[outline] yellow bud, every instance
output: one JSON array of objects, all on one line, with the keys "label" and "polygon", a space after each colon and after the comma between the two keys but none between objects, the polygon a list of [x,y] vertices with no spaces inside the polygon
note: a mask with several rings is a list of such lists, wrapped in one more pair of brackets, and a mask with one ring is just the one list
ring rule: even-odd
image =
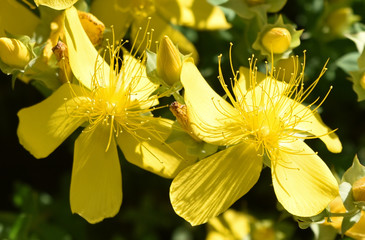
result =
[{"label": "yellow bud", "polygon": [[363,73],[361,78],[360,81],[360,85],[365,91],[365,73]]},{"label": "yellow bud", "polygon": [[157,54],[157,73],[168,85],[172,86],[176,82],[180,82],[180,74],[182,65],[180,55],[180,53],[176,47],[172,42],[168,36],[164,36],[159,46]]},{"label": "yellow bud", "polygon": [[98,19],[93,15],[90,13],[79,11],[78,10],[78,15],[82,25],[90,40],[93,44],[94,46],[98,45],[102,42],[104,30],[105,30],[105,25]]},{"label": "yellow bud", "polygon": [[341,35],[351,24],[356,18],[354,14],[353,16],[353,12],[352,8],[346,7],[342,8],[340,8],[334,11],[328,16],[326,20],[326,24],[329,28],[330,32],[337,35]]},{"label": "yellow bud", "polygon": [[290,47],[291,41],[291,35],[289,31],[285,28],[277,27],[275,27],[266,32],[262,39],[262,43],[265,48],[270,52],[272,51],[275,54],[281,54],[285,52]]},{"label": "yellow bud", "polygon": [[352,188],[353,197],[355,201],[365,201],[365,177],[362,177],[353,183]]},{"label": "yellow bud", "polygon": [[3,62],[11,67],[19,68],[22,69],[27,65],[31,58],[31,55],[27,47],[20,41],[16,39],[6,38],[7,37],[3,37],[1,38],[0,39],[0,58]]}]

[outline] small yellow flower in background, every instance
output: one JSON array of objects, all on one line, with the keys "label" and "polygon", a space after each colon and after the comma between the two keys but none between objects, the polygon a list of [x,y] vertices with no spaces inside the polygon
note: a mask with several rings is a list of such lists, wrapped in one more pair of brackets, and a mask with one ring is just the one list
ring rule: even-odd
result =
[{"label": "small yellow flower in background", "polygon": [[72,213],[77,213],[91,223],[99,222],[105,218],[114,216],[119,210],[122,200],[122,185],[120,165],[118,157],[117,145],[120,147],[126,159],[135,165],[164,177],[173,177],[184,167],[196,159],[186,155],[185,147],[182,142],[176,142],[170,145],[163,143],[170,133],[173,121],[162,118],[154,118],[151,112],[158,101],[157,96],[150,96],[157,86],[149,81],[145,72],[144,59],[136,59],[124,50],[122,66],[118,63],[121,46],[110,45],[105,55],[110,57],[110,66],[99,55],[83,29],[76,8],[70,8],[65,11],[65,35],[71,69],[80,84],[66,83],[59,88],[49,97],[40,103],[30,107],[20,110],[18,114],[19,118],[18,135],[20,143],[37,158],[42,158],[47,156],[52,152],[73,132],[80,126],[86,126],[75,141],[74,159],[70,192],[70,201]]},{"label": "small yellow flower in background", "polygon": [[[357,240],[365,240],[365,214],[362,210],[361,215],[361,216],[358,222],[354,224],[351,228],[344,233],[344,235],[348,236]],[[347,211],[343,204],[342,200],[341,200],[340,196],[337,196],[330,204],[329,206],[331,213],[346,213]],[[343,217],[331,217],[330,221],[326,220],[323,224],[332,226],[334,228],[339,232],[341,231],[341,228]]]},{"label": "small yellow flower in background", "polygon": [[[183,54],[192,53],[195,59],[197,59],[197,51],[191,42],[181,33],[170,24],[190,27],[200,30],[209,30],[226,29],[231,26],[226,20],[223,12],[217,7],[211,5],[204,0],[138,0],[134,1],[124,0],[94,0],[91,6],[91,12],[108,26],[113,25],[117,38],[122,38],[126,33],[130,26],[133,38],[138,30],[144,23],[147,17],[151,17],[150,27],[154,29],[154,39],[161,39],[166,35],[170,37],[174,43],[178,45]],[[154,51],[153,44],[151,50]]]},{"label": "small yellow flower in background", "polygon": [[[230,103],[217,94],[204,79],[190,58],[183,63],[181,81],[185,89],[185,100],[189,120],[196,136],[209,143],[226,146],[227,148],[200,161],[184,169],[176,176],[171,185],[170,192],[171,202],[175,212],[193,225],[201,224],[223,212],[252,188],[259,178],[263,163],[271,168],[273,186],[278,200],[289,213],[299,216],[313,216],[319,214],[338,194],[338,183],[322,159],[302,140],[318,138],[322,140],[330,151],[337,153],[342,150],[342,145],[337,136],[324,124],[316,111],[323,101],[319,103],[315,102],[307,106],[302,104],[316,85],[325,70],[321,74],[306,90],[303,86],[304,66],[298,78],[293,77],[289,83],[278,81],[271,75],[267,76],[258,72],[254,64],[255,60],[251,59],[250,69],[241,72],[239,80],[236,74],[233,83],[233,95],[229,90],[223,79],[221,68],[219,68],[219,80],[226,93]],[[314,104],[318,104],[316,108],[310,109]]]},{"label": "small yellow flower in background", "polygon": [[210,219],[207,224],[207,229],[208,233],[206,239],[207,240],[238,240],[245,239],[250,233],[251,229],[250,224],[253,219],[253,217],[247,214],[242,213],[231,209],[226,210],[221,216]]},{"label": "small yellow flower in background", "polygon": [[210,219],[207,224],[207,235],[206,240],[241,240],[245,239],[258,240],[273,240],[288,239],[289,233],[287,228],[287,233],[284,233],[275,227],[273,221],[268,219],[260,220],[244,212],[236,211],[232,209],[229,209],[221,215],[217,217]]},{"label": "small yellow flower in background", "polygon": [[361,19],[359,15],[354,15],[352,8],[348,7],[341,7],[330,12],[326,18],[325,21],[324,25],[323,30],[324,33],[329,34],[334,37],[343,37],[346,33],[350,32],[350,28],[353,23],[358,21]]},{"label": "small yellow flower in background", "polygon": [[27,65],[31,58],[31,54],[28,48],[20,41],[16,39],[6,38],[7,37],[4,37],[0,38],[0,58],[2,62],[12,67],[22,69]]}]

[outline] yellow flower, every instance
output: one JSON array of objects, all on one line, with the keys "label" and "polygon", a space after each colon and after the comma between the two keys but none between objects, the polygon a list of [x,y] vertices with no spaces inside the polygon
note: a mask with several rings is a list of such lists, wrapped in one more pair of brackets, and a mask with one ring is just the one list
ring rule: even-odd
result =
[{"label": "yellow flower", "polygon": [[180,50],[185,54],[192,53],[195,58],[197,56],[197,52],[193,44],[178,31],[173,28],[171,24],[191,27],[200,30],[207,30],[226,29],[230,27],[226,20],[223,12],[217,7],[211,5],[204,0],[137,0],[133,1],[125,0],[94,0],[91,7],[91,12],[97,16],[107,26],[113,25],[115,30],[116,36],[122,38],[131,25],[132,35],[133,37],[139,28],[145,22],[147,17],[151,17],[150,27],[154,29],[155,39],[161,39],[166,35],[170,37],[174,43],[178,45]]},{"label": "yellow flower", "polygon": [[290,214],[301,216],[313,216],[319,214],[338,193],[338,183],[327,166],[321,159],[303,140],[307,139],[320,138],[331,152],[340,152],[343,148],[338,138],[322,121],[316,111],[323,101],[314,109],[309,108],[315,103],[306,106],[302,104],[324,73],[324,69],[321,74],[308,89],[303,89],[304,68],[298,78],[294,78],[288,83],[278,81],[271,75],[267,76],[257,71],[252,58],[250,69],[240,68],[240,79],[235,75],[233,82],[233,95],[225,83],[220,69],[219,79],[228,97],[230,103],[216,93],[204,79],[192,61],[188,59],[183,64],[181,76],[181,80],[185,90],[185,100],[189,119],[196,136],[209,143],[226,146],[227,148],[196,163],[182,170],[173,180],[170,190],[170,198],[175,212],[194,225],[201,224],[223,212],[252,188],[259,178],[263,162],[271,168],[273,186],[278,200]]},{"label": "yellow flower", "polygon": [[268,219],[260,220],[244,212],[236,211],[232,209],[229,209],[217,217],[210,219],[207,224],[207,235],[206,240],[241,240],[245,239],[260,240],[264,239],[267,240],[273,240],[288,239],[289,235],[288,233],[284,233],[275,228],[273,221]]},{"label": "yellow flower", "polygon": [[249,236],[251,229],[250,224],[253,219],[250,215],[244,214],[231,209],[229,209],[220,216],[210,219],[207,225],[208,229],[208,233],[206,239],[207,240],[238,240],[245,239],[245,237]]},{"label": "yellow flower", "polygon": [[[360,220],[356,223],[348,230],[343,234],[357,240],[365,240],[365,215],[363,210],[361,214]],[[341,196],[337,196],[329,205],[331,213],[344,213],[347,211],[346,210],[340,197]],[[342,223],[343,217],[331,217],[331,222],[327,221],[326,221],[322,224],[329,225],[330,225],[336,229],[340,232]]]},{"label": "yellow flower", "polygon": [[181,142],[168,145],[163,142],[169,134],[173,122],[167,119],[159,118],[154,118],[150,112],[158,102],[157,97],[149,95],[158,87],[147,79],[142,59],[136,59],[125,51],[122,64],[118,64],[119,56],[122,47],[111,45],[109,49],[110,67],[98,54],[82,27],[75,8],[71,8],[65,11],[65,34],[71,68],[80,84],[65,83],[45,100],[33,106],[20,110],[18,114],[19,118],[18,136],[21,144],[37,158],[42,158],[47,156],[52,152],[73,132],[80,126],[86,126],[75,141],[74,159],[71,182],[70,197],[71,208],[72,212],[77,213],[91,223],[95,223],[105,218],[114,216],[119,210],[122,200],[122,186],[120,166],[118,158],[117,144],[128,161],[140,167],[164,177],[173,177],[178,171],[189,163],[192,159],[186,155]]}]

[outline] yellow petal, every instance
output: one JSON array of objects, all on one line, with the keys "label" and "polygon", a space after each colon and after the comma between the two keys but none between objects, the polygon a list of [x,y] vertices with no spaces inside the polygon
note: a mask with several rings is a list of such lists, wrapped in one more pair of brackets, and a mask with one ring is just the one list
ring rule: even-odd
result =
[{"label": "yellow petal", "polygon": [[[113,26],[113,28],[116,39],[120,39],[123,38],[134,18],[128,9],[122,7],[121,1],[117,0],[93,0],[91,6],[90,12],[96,16],[100,20],[104,23],[107,28]],[[111,37],[110,33],[107,37]]]},{"label": "yellow petal", "polygon": [[244,96],[249,89],[250,91],[252,81],[254,81],[258,84],[263,81],[266,77],[266,75],[258,71],[254,72],[253,72],[249,69],[251,68],[241,67],[239,69],[239,78],[233,88],[234,93],[238,102],[242,102]]},{"label": "yellow petal", "polygon": [[243,143],[226,149],[214,154],[183,170],[176,176],[171,185],[170,190],[170,199],[175,212],[193,225],[198,225],[207,222],[210,218],[215,217],[227,209],[236,201],[249,191],[259,178],[262,166],[262,158],[257,153],[254,146],[250,145],[246,145]]},{"label": "yellow petal", "polygon": [[185,89],[185,96],[184,94],[189,119],[192,124],[192,128],[196,136],[197,136],[207,142],[219,145],[224,145],[235,144],[239,140],[237,136],[240,132],[240,123],[236,120],[239,114],[236,109],[216,93],[214,91],[205,80],[193,62],[189,61],[184,61],[181,74],[181,81]]},{"label": "yellow petal", "polygon": [[[291,106],[286,109],[290,110],[293,117],[291,118],[294,123],[295,120],[296,124],[295,129],[307,132],[314,135],[319,137],[325,144],[327,146],[328,150],[334,153],[338,153],[342,151],[342,145],[337,135],[334,133],[327,134],[332,130],[324,124],[319,114],[315,112],[315,113],[309,108],[290,99],[285,99],[286,106]],[[300,121],[297,120],[300,119]]]},{"label": "yellow petal", "polygon": [[157,12],[167,19],[172,23],[176,25],[183,25],[189,27],[195,28],[199,30],[209,30],[226,29],[232,27],[227,21],[223,12],[219,7],[211,5],[207,1],[195,0],[178,0],[174,1],[168,0],[156,0],[156,6]]},{"label": "yellow petal", "polygon": [[[85,121],[85,119],[75,118],[69,114],[76,105],[72,98],[69,84],[64,84],[51,95],[43,101],[33,106],[22,109],[18,112],[19,122],[17,133],[21,145],[37,158],[43,158],[48,156],[52,152],[78,127]],[[74,85],[73,88],[75,92],[79,91],[78,86]],[[66,97],[69,101],[64,101]]]},{"label": "yellow petal", "polygon": [[316,215],[323,211],[332,200],[339,194],[338,183],[327,166],[314,151],[302,141],[298,140],[294,140],[289,143],[280,143],[281,147],[286,149],[280,152],[277,159],[272,159],[271,170],[274,189],[278,200],[289,213],[298,216],[308,217]]},{"label": "yellow petal", "polygon": [[85,86],[91,90],[92,80],[97,80],[98,84],[106,86],[109,84],[109,74],[110,70],[108,64],[100,57],[98,53],[89,39],[82,26],[78,16],[77,10],[73,7],[66,10],[65,13],[65,34],[66,42],[68,49],[69,59],[71,68],[76,78]]},{"label": "yellow petal", "polygon": [[118,80],[124,82],[125,86],[129,87],[132,93],[130,96],[131,100],[138,100],[143,105],[139,106],[143,109],[145,109],[158,104],[158,100],[155,98],[150,98],[150,95],[157,89],[158,85],[150,81],[147,76],[146,70],[146,66],[134,57],[130,55],[131,54],[124,50],[123,57],[123,67],[121,70],[120,76],[124,80]]},{"label": "yellow petal", "polygon": [[59,10],[63,10],[67,8],[69,8],[75,4],[78,0],[34,0],[37,6],[42,5],[47,6],[54,9]]},{"label": "yellow petal", "polygon": [[71,209],[73,213],[77,213],[91,223],[100,222],[105,218],[115,216],[119,211],[122,201],[122,183],[120,166],[118,157],[117,146],[113,137],[107,152],[106,149],[109,138],[109,128],[100,124],[95,129],[91,130],[85,129],[75,141],[74,163],[73,164],[70,193],[70,199]]},{"label": "yellow petal", "polygon": [[[181,33],[172,27],[167,21],[157,14],[152,14],[150,22],[150,29],[154,29],[153,36],[153,41],[158,41],[162,39],[166,34],[170,38],[173,43],[178,46],[179,49],[182,54],[192,54],[192,57],[197,61],[198,57],[198,53],[193,44]],[[132,25],[132,30],[131,35],[133,42],[140,27],[146,26],[147,20],[145,19],[140,19],[134,21]],[[150,50],[156,52],[156,44],[152,44]],[[140,43],[143,36],[140,32],[139,41]],[[144,50],[143,46],[141,49]]]},{"label": "yellow petal", "polygon": [[[264,78],[261,82],[254,86],[248,91],[245,99],[246,105],[250,108],[247,110],[251,110],[250,107],[266,106],[268,108],[276,107],[277,101],[282,100],[283,96],[287,93],[289,85],[283,82],[277,80],[269,76]],[[259,74],[259,78],[263,77]]]},{"label": "yellow petal", "polygon": [[15,0],[4,0],[1,2],[0,13],[0,37],[6,36],[5,31],[15,35],[27,35],[31,36],[34,32],[36,27],[40,22],[39,18],[28,9],[21,4]]},{"label": "yellow petal", "polygon": [[117,138],[118,143],[125,157],[128,161],[141,168],[147,170],[163,177],[170,178],[174,177],[180,170],[191,164],[196,160],[196,156],[189,156],[187,153],[185,144],[182,142],[175,142],[171,144],[166,144],[165,141],[172,129],[171,128],[173,121],[167,119],[157,118],[150,118],[149,122],[146,116],[146,121],[148,121],[139,128],[132,132],[127,132],[125,129]]}]

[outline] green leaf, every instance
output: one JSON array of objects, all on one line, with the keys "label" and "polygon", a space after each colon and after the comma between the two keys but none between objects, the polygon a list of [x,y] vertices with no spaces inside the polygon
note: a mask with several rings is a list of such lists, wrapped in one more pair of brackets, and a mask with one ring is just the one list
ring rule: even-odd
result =
[{"label": "green leaf", "polygon": [[351,210],[355,208],[354,201],[352,193],[352,186],[350,183],[346,182],[342,182],[339,187],[339,193],[342,201],[344,205],[347,210]]},{"label": "green leaf", "polygon": [[345,34],[346,37],[354,42],[357,48],[358,52],[363,52],[365,44],[365,25],[361,23],[355,23],[354,26],[354,28],[356,32],[351,34]]},{"label": "green leaf", "polygon": [[314,234],[314,240],[335,240],[335,239],[337,235],[337,230],[331,226],[320,224],[311,224],[311,226],[310,226]]},{"label": "green leaf", "polygon": [[357,61],[360,55],[358,52],[352,52],[344,55],[336,61],[336,65],[348,74],[353,71],[357,71],[359,70],[358,66]]},{"label": "green leaf", "polygon": [[345,216],[343,219],[341,227],[341,231],[342,235],[346,233],[347,229],[348,230],[355,224],[360,220],[361,216],[361,210],[358,210],[354,215],[350,216]]},{"label": "green leaf", "polygon": [[347,182],[351,184],[351,185],[357,180],[365,176],[365,166],[362,165],[359,161],[358,157],[356,156],[355,155],[352,166],[345,172],[342,178],[342,182]]}]

